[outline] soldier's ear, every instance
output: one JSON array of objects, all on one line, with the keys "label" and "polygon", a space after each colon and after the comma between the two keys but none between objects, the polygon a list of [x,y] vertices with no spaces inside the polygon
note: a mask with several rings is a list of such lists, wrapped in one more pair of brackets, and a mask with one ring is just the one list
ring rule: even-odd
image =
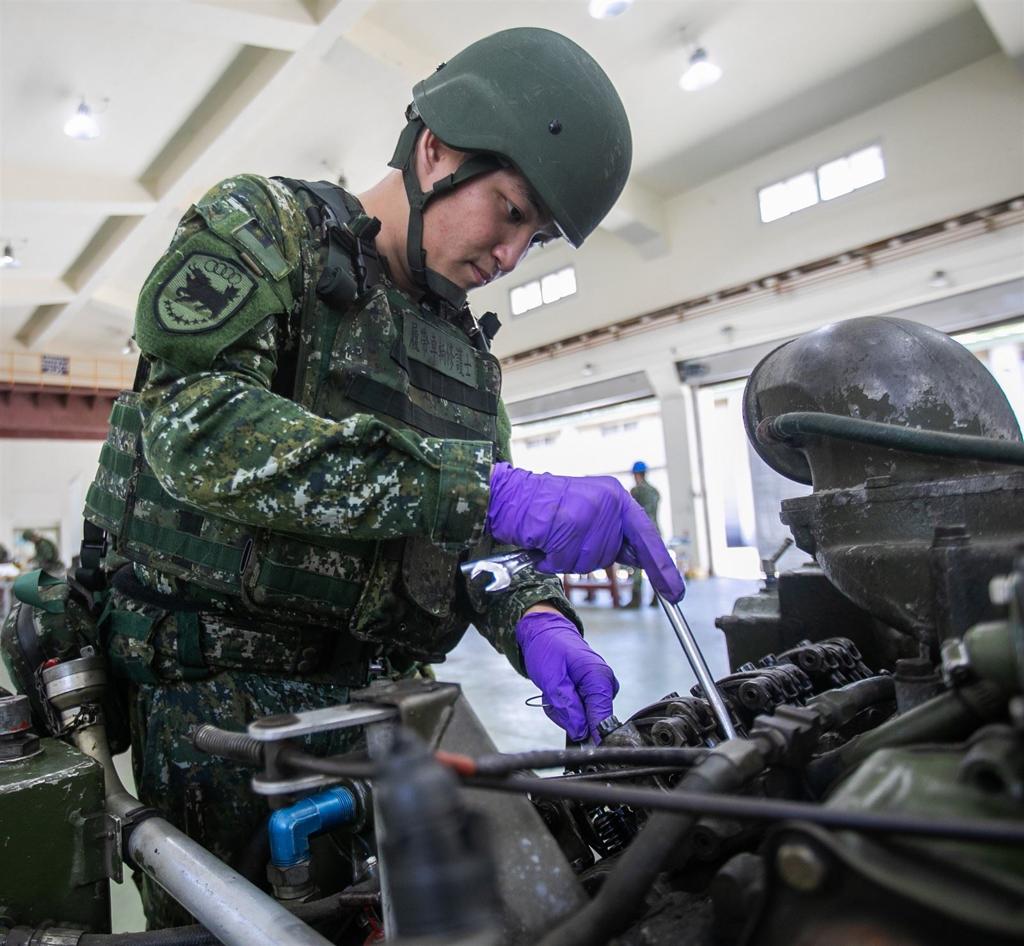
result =
[{"label": "soldier's ear", "polygon": [[424,129],[417,142],[416,155],[418,176],[423,189],[428,190],[436,181],[453,173],[458,167],[466,155],[449,147],[429,129]]}]

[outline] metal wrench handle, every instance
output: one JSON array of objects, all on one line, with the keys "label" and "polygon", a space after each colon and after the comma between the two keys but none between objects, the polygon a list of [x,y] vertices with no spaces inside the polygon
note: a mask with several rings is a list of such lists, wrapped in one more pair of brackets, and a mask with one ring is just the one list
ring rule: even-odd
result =
[{"label": "metal wrench handle", "polygon": [[658,598],[666,614],[707,699],[711,706],[720,728],[728,739],[736,738],[737,734],[728,710],[711,674],[703,655],[689,626],[678,604],[671,604],[655,590]]}]

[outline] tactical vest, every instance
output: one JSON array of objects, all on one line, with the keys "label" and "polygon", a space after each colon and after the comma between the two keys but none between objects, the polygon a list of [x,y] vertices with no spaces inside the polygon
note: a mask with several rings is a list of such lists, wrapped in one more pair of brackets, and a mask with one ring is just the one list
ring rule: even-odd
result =
[{"label": "tactical vest", "polygon": [[[458,557],[421,537],[372,543],[293,535],[238,523],[177,501],[163,489],[143,456],[141,436],[144,420],[137,392],[122,392],[114,406],[98,472],[86,498],[86,518],[107,532],[107,562],[137,562],[210,593],[230,609],[264,620],[347,629],[360,640],[395,644],[413,656],[432,657],[453,647],[467,626],[452,610],[458,587]],[[335,186],[284,180],[305,212],[313,234],[303,258],[314,267],[316,292],[306,292],[298,318],[299,350],[291,370],[278,370],[293,386],[289,396],[314,414],[339,421],[356,413],[371,413],[394,427],[436,437],[490,441],[497,450],[501,369],[482,336],[472,345],[463,329],[426,306],[418,306],[380,275],[373,243],[359,236],[370,223],[353,197]],[[236,243],[237,220],[201,204],[196,207],[213,231]],[[447,313],[478,334],[468,311]]]}]

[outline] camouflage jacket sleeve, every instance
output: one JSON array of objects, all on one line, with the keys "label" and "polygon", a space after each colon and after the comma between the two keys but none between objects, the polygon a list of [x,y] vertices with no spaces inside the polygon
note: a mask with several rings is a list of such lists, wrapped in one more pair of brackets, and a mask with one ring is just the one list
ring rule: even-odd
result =
[{"label": "camouflage jacket sleeve", "polygon": [[[511,587],[504,591],[491,594],[470,589],[470,597],[474,610],[471,619],[482,635],[500,652],[504,654],[512,665],[521,675],[526,676],[522,655],[515,634],[515,627],[522,616],[531,606],[543,602],[565,614],[583,634],[582,623],[564,593],[561,581],[557,576],[542,573],[528,567],[514,576]],[[503,402],[500,406],[499,425],[500,444],[497,459],[511,462],[510,439],[510,424]],[[473,553],[474,557],[510,550],[511,546],[486,547],[483,543]]]},{"label": "camouflage jacket sleeve", "polygon": [[223,182],[191,210],[141,290],[135,332],[151,370],[142,398],[146,419],[142,437],[146,457],[164,488],[180,501],[251,524],[288,532],[373,540],[420,534],[447,548],[465,548],[480,538],[486,511],[492,450],[489,443],[423,437],[360,413],[337,423],[319,416],[271,390],[280,349],[286,344],[288,316],[302,296],[300,238],[305,222],[283,186],[247,175]]}]

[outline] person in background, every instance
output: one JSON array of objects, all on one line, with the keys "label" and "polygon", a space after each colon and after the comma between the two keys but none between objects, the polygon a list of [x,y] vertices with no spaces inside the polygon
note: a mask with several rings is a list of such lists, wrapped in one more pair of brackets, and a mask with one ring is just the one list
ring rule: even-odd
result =
[{"label": "person in background", "polygon": [[[630,489],[630,496],[641,506],[657,530],[658,526],[657,518],[660,499],[660,492],[646,480],[647,468],[646,462],[637,460],[631,467],[635,485]],[[639,566],[634,569],[632,577],[632,598],[625,607],[630,608],[639,608],[642,604],[642,593],[643,569]],[[652,591],[650,606],[657,606],[657,595]]]},{"label": "person in background", "polygon": [[25,530],[22,535],[24,541],[32,543],[34,547],[33,555],[30,561],[30,569],[41,569],[52,574],[59,574],[64,570],[56,544],[36,530]]}]

